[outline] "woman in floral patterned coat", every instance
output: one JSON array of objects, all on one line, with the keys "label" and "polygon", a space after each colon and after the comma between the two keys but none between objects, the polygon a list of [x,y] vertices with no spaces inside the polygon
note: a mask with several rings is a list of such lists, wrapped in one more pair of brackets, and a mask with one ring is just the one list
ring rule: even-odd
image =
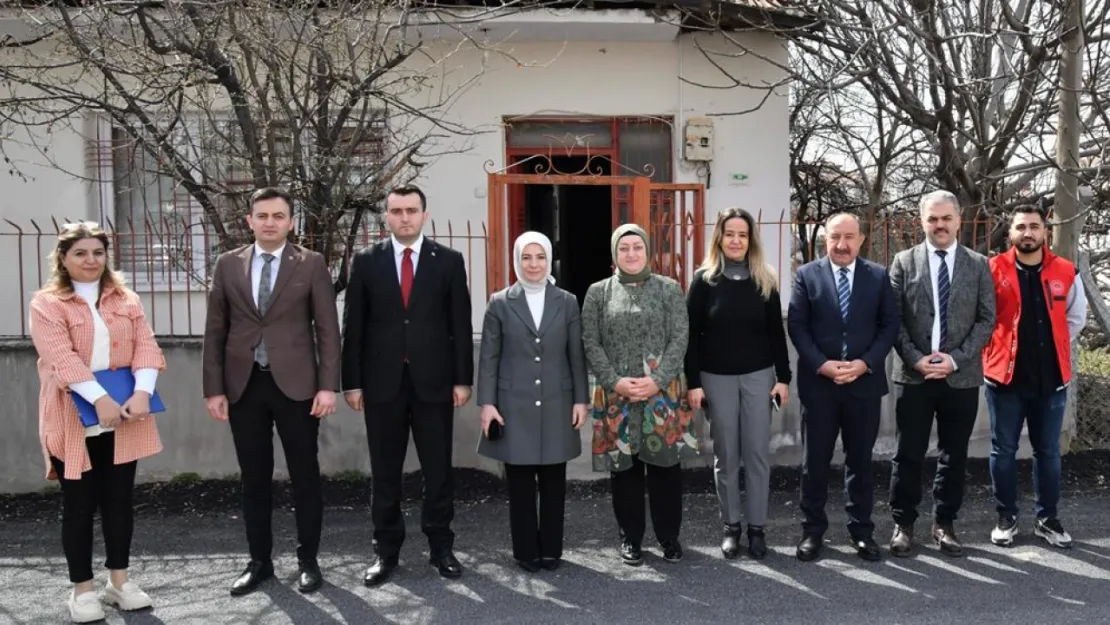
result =
[{"label": "woman in floral patterned coat", "polygon": [[645,530],[644,492],[648,491],[653,526],[665,559],[676,562],[683,556],[679,538],[682,510],[682,486],[681,461],[697,456],[697,444],[693,428],[693,413],[687,401],[683,368],[688,339],[688,312],[680,285],[670,278],[652,274],[647,262],[648,240],[646,233],[633,223],[619,227],[611,237],[611,251],[616,268],[615,275],[590,286],[582,309],[583,339],[588,364],[596,379],[592,394],[593,440],[593,469],[610,472],[614,510],[622,541],[620,552],[623,563],[633,566],[642,564],[641,545]]}]

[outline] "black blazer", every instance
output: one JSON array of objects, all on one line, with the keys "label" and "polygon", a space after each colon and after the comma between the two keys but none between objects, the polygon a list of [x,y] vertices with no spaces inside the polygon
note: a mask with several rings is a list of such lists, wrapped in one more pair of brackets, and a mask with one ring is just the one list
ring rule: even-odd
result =
[{"label": "black blazer", "polygon": [[847,342],[847,360],[862,359],[871,371],[860,377],[846,388],[852,395],[860,398],[881,397],[889,392],[885,362],[899,331],[899,320],[895,297],[887,271],[883,266],[857,257],[853,279],[849,313],[847,323],[842,318],[830,260],[826,257],[806,264],[797,270],[788,311],[788,331],[798,353],[798,382],[799,398],[803,401],[823,401],[839,390],[834,381],[816,372],[828,360],[839,360],[843,340]]},{"label": "black blazer", "polygon": [[471,304],[462,254],[425,237],[418,259],[408,310],[403,304],[391,239],[387,239],[354,255],[345,299],[342,362],[342,381],[344,390],[362,389],[366,404],[392,401],[400,391],[406,356],[415,390],[421,400],[431,402],[451,402],[453,385],[472,386],[474,373]]}]

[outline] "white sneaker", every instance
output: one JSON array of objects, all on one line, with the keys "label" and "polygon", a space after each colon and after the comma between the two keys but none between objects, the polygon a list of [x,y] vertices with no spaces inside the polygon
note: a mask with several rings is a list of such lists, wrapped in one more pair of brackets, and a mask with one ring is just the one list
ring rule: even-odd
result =
[{"label": "white sneaker", "polygon": [[996,526],[991,533],[991,540],[993,544],[1000,546],[1009,546],[1013,544],[1014,538],[1018,532],[1016,518],[1008,515],[1000,515]]},{"label": "white sneaker", "polygon": [[1043,539],[1051,545],[1060,548],[1066,549],[1071,547],[1072,539],[1056,518],[1050,519],[1037,519],[1034,528],[1035,535]]},{"label": "white sneaker", "polygon": [[120,611],[129,611],[145,609],[152,607],[152,600],[145,592],[134,583],[130,581],[125,582],[120,589],[115,588],[109,579],[104,592],[104,602],[111,605],[115,605]]},{"label": "white sneaker", "polygon": [[71,593],[68,603],[71,619],[75,623],[88,623],[100,621],[105,619],[105,615],[100,601],[95,593],[91,591],[87,591],[78,595],[75,592]]}]

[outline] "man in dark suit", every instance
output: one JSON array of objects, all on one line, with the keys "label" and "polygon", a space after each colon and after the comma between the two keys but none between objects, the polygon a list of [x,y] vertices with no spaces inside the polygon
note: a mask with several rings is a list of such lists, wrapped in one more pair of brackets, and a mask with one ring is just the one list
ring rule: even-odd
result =
[{"label": "man in dark suit", "polygon": [[937,423],[938,464],[933,486],[934,506],[933,540],[945,555],[960,556],[964,553],[953,526],[963,498],[968,444],[978,412],[980,387],[983,383],[982,351],[991,336],[995,319],[995,293],[987,258],[957,243],[961,225],[957,198],[948,191],[936,191],[921,197],[919,208],[926,241],[896,255],[890,272],[902,321],[895,347],[899,357],[895,359],[894,380],[898,385],[896,411],[898,433],[897,452],[892,464],[891,507],[896,526],[889,546],[894,555],[904,557],[912,553],[913,528],[922,494],[921,474],[934,419]]},{"label": "man in dark suit", "polygon": [[889,278],[884,267],[858,257],[863,238],[858,217],[841,212],[825,221],[827,256],[798,268],[789,305],[788,330],[798,354],[798,390],[803,409],[804,462],[802,484],[801,508],[805,516],[802,538],[797,547],[796,556],[805,562],[818,558],[829,522],[825,511],[830,467],[838,434],[842,439],[845,456],[845,488],[847,496],[848,530],[859,557],[874,562],[882,557],[873,536],[874,525],[871,518],[873,504],[872,451],[878,433],[882,398],[888,390],[884,363],[898,332],[897,312]]},{"label": "man in dark suit", "polygon": [[298,537],[299,591],[311,592],[319,588],[323,579],[316,561],[323,517],[317,442],[320,418],[334,413],[340,378],[340,335],[334,288],[324,256],[286,241],[292,226],[292,198],[282,190],[266,188],[253,193],[248,223],[255,236],[255,243],[220,255],[214,267],[206,321],[203,361],[203,390],[211,417],[229,422],[241,471],[244,516],[251,559],[244,573],[232,584],[231,595],[247,594],[272,575],[271,493],[273,466],[273,429],[276,424],[285,454],[293,492]]},{"label": "man in dark suit", "polygon": [[473,338],[470,297],[462,254],[423,236],[422,229],[427,217],[425,194],[416,186],[395,187],[387,196],[386,218],[393,236],[354,256],[346,293],[344,317],[343,386],[347,403],[355,410],[364,410],[373,479],[371,503],[376,559],[365,575],[366,586],[383,584],[397,566],[405,529],[401,508],[402,470],[411,430],[424,478],[424,497],[420,523],[430,545],[430,563],[446,578],[458,578],[463,571],[454,554],[452,453],[454,408],[466,404],[473,381]]}]

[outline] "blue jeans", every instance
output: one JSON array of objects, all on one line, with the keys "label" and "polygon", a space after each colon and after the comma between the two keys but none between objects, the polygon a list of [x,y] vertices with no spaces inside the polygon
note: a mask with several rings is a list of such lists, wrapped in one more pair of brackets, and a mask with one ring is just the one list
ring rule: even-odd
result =
[{"label": "blue jeans", "polygon": [[1061,486],[1061,461],[1059,441],[1067,398],[1066,388],[1048,394],[1032,393],[1014,390],[1001,390],[988,382],[985,392],[990,421],[992,440],[990,459],[990,469],[997,510],[1001,514],[1017,516],[1018,481],[1015,455],[1019,445],[1023,422],[1028,422],[1028,433],[1033,452],[1033,479],[1036,496],[1035,507],[1036,518],[1056,518]]}]

